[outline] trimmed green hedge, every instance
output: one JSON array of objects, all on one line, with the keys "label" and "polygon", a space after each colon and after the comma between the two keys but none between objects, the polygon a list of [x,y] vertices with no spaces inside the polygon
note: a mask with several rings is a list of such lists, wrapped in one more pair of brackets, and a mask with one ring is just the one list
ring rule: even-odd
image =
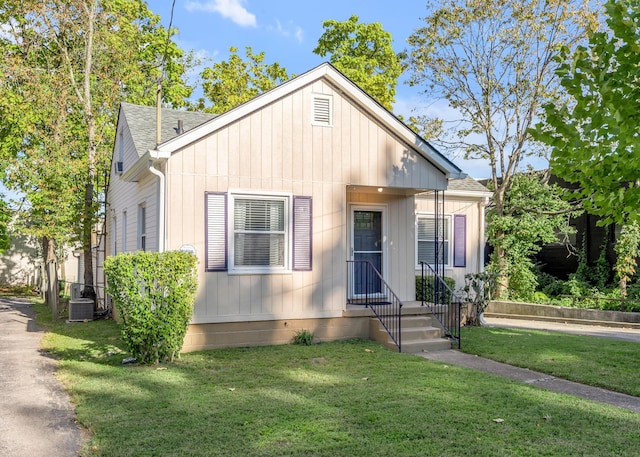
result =
[{"label": "trimmed green hedge", "polygon": [[[425,301],[431,301],[434,293],[434,289],[435,277],[425,277]],[[417,275],[415,279],[416,293],[416,301],[422,301],[423,297],[422,284],[422,277]],[[447,285],[451,291],[455,291],[456,284],[454,278],[444,277],[444,281]],[[451,293],[447,289],[446,293],[446,297],[447,301],[451,299]]]},{"label": "trimmed green hedge", "polygon": [[107,291],[113,299],[123,320],[122,337],[130,352],[141,363],[156,363],[174,360],[181,350],[188,325],[192,315],[197,288],[196,257],[188,252],[171,251],[162,253],[149,252],[124,253],[106,259],[104,265],[108,285]]}]

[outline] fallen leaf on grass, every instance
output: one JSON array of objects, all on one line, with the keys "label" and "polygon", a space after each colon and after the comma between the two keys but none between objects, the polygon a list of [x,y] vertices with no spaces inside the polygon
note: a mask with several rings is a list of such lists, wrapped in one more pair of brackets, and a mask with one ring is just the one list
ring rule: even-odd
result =
[{"label": "fallen leaf on grass", "polygon": [[551,418],[551,416],[547,414],[548,415],[544,415],[543,418],[543,419],[548,420],[552,419]]},{"label": "fallen leaf on grass", "polygon": [[363,377],[362,380],[364,381],[366,381],[370,378],[368,377]]},{"label": "fallen leaf on grass", "polygon": [[228,390],[233,392],[233,391],[237,390],[235,388],[231,387],[232,388],[228,388]]},{"label": "fallen leaf on grass", "polygon": [[371,353],[375,352],[372,350],[367,348],[363,349],[365,350],[365,352]]},{"label": "fallen leaf on grass", "polygon": [[165,367],[160,367],[156,368],[156,371],[167,370],[167,368]]},{"label": "fallen leaf on grass", "polygon": [[493,419],[494,422],[499,423],[503,423],[504,421],[505,420],[501,418],[500,418]]}]

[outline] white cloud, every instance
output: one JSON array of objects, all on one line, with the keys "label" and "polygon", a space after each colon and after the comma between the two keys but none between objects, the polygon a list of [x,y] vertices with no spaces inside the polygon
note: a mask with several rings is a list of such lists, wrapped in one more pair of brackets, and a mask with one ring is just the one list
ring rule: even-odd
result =
[{"label": "white cloud", "polygon": [[293,37],[298,43],[302,43],[304,36],[302,28],[300,26],[296,26],[290,23],[288,27],[283,26],[279,20],[275,20],[275,25],[268,26],[267,29],[269,32],[273,32],[286,38],[290,38]]},{"label": "white cloud", "polygon": [[188,1],[185,8],[190,12],[199,11],[217,13],[226,18],[230,19],[235,23],[244,27],[256,27],[256,16],[248,11],[243,5],[244,0],[209,0],[204,2],[198,1]]}]

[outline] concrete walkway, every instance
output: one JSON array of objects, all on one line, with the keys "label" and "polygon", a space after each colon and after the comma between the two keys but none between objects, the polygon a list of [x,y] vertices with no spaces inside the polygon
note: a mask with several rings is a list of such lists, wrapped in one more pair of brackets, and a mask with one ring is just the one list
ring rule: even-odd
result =
[{"label": "concrete walkway", "polygon": [[81,447],[85,441],[85,433],[76,425],[73,406],[54,375],[56,364],[54,360],[45,356],[40,350],[40,341],[44,333],[36,327],[33,308],[28,300],[12,298],[0,298],[0,456],[23,457],[75,457],[79,455]]},{"label": "concrete walkway", "polygon": [[[640,413],[640,398],[595,387],[587,386],[545,374],[509,365],[455,350],[446,350],[415,354],[427,359],[448,364],[461,366],[513,379],[553,391],[576,396],[616,406]],[[569,324],[508,319],[488,318],[487,323],[491,326],[506,328],[525,328],[560,332],[640,342],[640,331],[608,327],[584,325],[573,325]]]}]

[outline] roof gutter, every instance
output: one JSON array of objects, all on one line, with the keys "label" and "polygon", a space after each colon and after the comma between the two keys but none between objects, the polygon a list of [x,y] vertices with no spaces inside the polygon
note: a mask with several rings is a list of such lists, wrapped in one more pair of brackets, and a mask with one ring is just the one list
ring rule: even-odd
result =
[{"label": "roof gutter", "polygon": [[159,180],[158,224],[158,252],[164,252],[166,244],[166,232],[165,228],[166,224],[166,178],[160,169],[156,167],[167,161],[167,154],[163,154],[156,150],[149,150],[147,154],[149,155],[148,166],[148,170],[153,174],[157,176]]}]

